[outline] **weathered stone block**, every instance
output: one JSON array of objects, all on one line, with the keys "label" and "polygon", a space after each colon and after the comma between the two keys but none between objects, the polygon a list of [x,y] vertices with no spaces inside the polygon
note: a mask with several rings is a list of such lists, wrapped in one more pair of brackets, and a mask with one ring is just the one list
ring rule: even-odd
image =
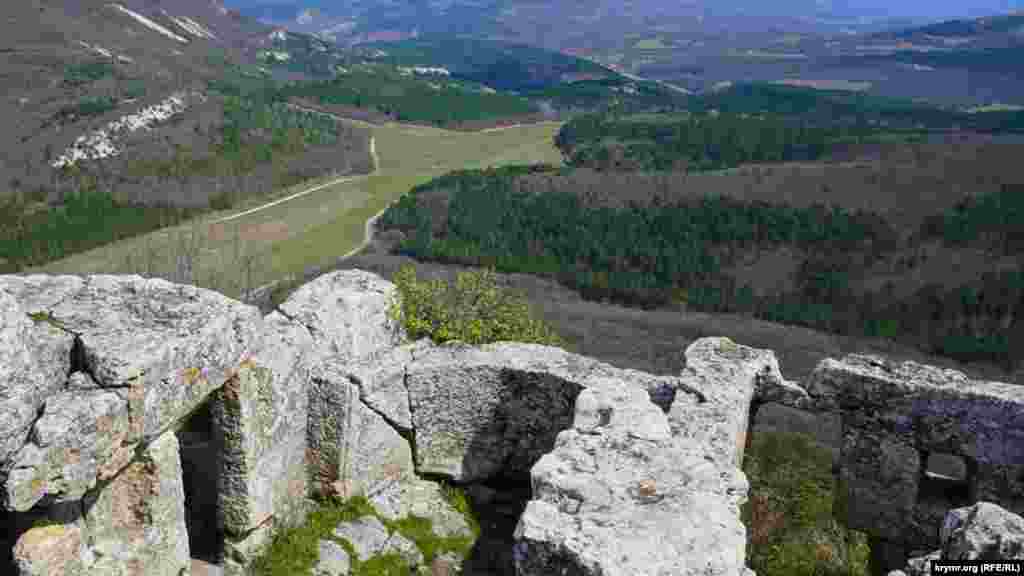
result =
[{"label": "weathered stone block", "polygon": [[96,494],[89,494],[85,501],[84,527],[88,535],[88,555],[96,560],[89,566],[89,573],[124,576],[178,576],[189,568],[189,547],[184,515],[184,495],[178,443],[174,433],[166,433],[147,446],[141,455]]},{"label": "weathered stone block", "polygon": [[274,518],[278,525],[288,525],[300,519],[299,509],[308,492],[305,453],[309,400],[309,352],[313,341],[307,330],[278,313],[272,313],[265,318],[263,331],[252,347],[251,355],[241,363],[234,375],[225,382],[216,405],[215,421],[224,450],[220,482],[220,499],[225,531],[237,535],[244,534]]},{"label": "weathered stone block", "polygon": [[44,400],[62,387],[70,370],[70,360],[74,339],[73,335],[55,326],[38,315],[31,319],[32,308],[26,307],[21,299],[25,290],[22,283],[0,275],[0,471],[9,465],[8,461],[25,443],[32,424]]},{"label": "weathered stone block", "polygon": [[396,289],[394,285],[375,274],[358,270],[344,270],[325,274],[297,289],[279,308],[283,314],[306,327],[314,338],[313,359],[332,357],[346,362],[397,344],[402,331],[387,318],[387,308]]},{"label": "weathered stone block", "polygon": [[917,502],[918,483],[922,465],[918,451],[914,447],[895,439],[866,434],[858,430],[847,430],[841,454],[840,478],[847,489],[847,517],[845,521],[849,527],[858,530],[869,530],[883,540],[903,541],[908,525],[908,516],[912,516]]},{"label": "weathered stone block", "polygon": [[99,481],[114,475],[131,459],[133,452],[124,445],[130,431],[126,399],[115,391],[95,390],[71,390],[57,393],[46,400],[41,417],[33,425],[30,443],[24,445],[13,459],[13,469],[5,482],[6,507],[13,510],[26,511],[48,494],[56,501],[78,500]]},{"label": "weathered stone block", "polygon": [[311,379],[312,397],[308,443],[309,459],[316,490],[336,494],[344,498],[359,495],[372,497],[382,491],[399,489],[400,484],[413,480],[415,475],[410,444],[380,415],[361,401],[359,388],[338,366],[328,363],[316,368]]},{"label": "weathered stone block", "polygon": [[502,470],[510,473],[527,471],[538,458],[551,449],[558,432],[570,426],[575,399],[582,387],[580,382],[592,376],[585,370],[596,362],[581,362],[579,372],[568,368],[568,353],[556,348],[506,343],[476,347],[454,343],[428,350],[408,367],[406,379],[415,431],[417,470],[422,473],[442,474],[459,481],[483,480]]}]

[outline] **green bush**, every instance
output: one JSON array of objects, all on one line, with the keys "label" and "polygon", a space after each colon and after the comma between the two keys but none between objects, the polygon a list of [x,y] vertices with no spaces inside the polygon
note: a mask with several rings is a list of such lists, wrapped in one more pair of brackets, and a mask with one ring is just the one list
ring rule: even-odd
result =
[{"label": "green bush", "polygon": [[479,344],[501,341],[516,341],[560,346],[563,342],[552,328],[532,315],[526,299],[503,290],[496,286],[495,273],[490,270],[458,273],[454,286],[442,280],[418,280],[413,266],[404,266],[392,278],[398,289],[388,311],[389,317],[403,326],[412,340],[427,337],[437,343],[458,340],[471,344]]}]

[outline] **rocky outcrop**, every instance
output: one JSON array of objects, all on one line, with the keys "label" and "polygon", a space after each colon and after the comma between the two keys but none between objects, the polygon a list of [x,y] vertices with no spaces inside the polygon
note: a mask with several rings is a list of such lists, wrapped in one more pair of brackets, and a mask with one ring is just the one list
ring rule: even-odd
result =
[{"label": "rocky outcrop", "polygon": [[308,382],[311,367],[309,357],[314,341],[307,329],[275,312],[265,317],[262,332],[232,377],[226,380],[218,393],[215,412],[221,454],[218,507],[225,538],[224,562],[228,573],[239,573],[268,544],[273,528],[300,523],[304,518],[306,498],[309,493],[306,453],[307,419],[309,408]]},{"label": "rocky outcrop", "polygon": [[[204,403],[213,401],[222,409],[218,429],[225,432],[226,452],[221,486],[227,527],[241,532],[266,522],[268,516],[287,516],[296,505],[292,495],[305,493],[304,441],[306,406],[284,393],[297,382],[287,380],[288,351],[269,336],[280,327],[270,318],[266,335],[263,316],[255,309],[208,290],[135,276],[0,276],[0,340],[0,407],[3,444],[0,456],[0,501],[11,524],[37,526],[15,532],[14,554],[22,573],[178,574],[190,565],[182,466],[175,431]],[[236,394],[223,403],[221,388]],[[300,484],[276,483],[280,477],[292,478]],[[295,426],[299,434],[290,434],[282,424]],[[53,543],[41,536],[60,534]],[[305,382],[298,376],[300,399]],[[269,390],[278,397],[260,396]]]},{"label": "rocky outcrop", "polygon": [[[841,415],[845,435],[840,462],[850,525],[903,548],[933,543],[942,519],[958,498],[993,500],[1018,513],[1024,472],[1024,398],[1015,386],[970,381],[957,372],[857,355],[823,362],[804,388],[783,379],[775,355],[721,338],[702,338],[685,349],[682,374],[671,378],[622,369],[555,348],[510,342],[485,345],[405,343],[385,314],[395,287],[371,273],[349,271],[327,274],[302,287],[269,315],[207,290],[134,276],[0,276],[0,506],[20,574],[179,574],[189,566],[190,542],[201,521],[189,506],[216,507],[215,534],[225,574],[238,576],[265,547],[276,530],[304,519],[312,493],[367,497],[381,518],[427,517],[437,538],[472,535],[472,528],[447,500],[436,478],[470,484],[530,474],[532,492],[515,532],[514,562],[521,575],[752,575],[745,565],[745,530],[738,513],[749,488],[740,468],[753,407],[766,402]],[[411,565],[424,563],[413,543],[384,530],[380,521],[366,519],[356,527],[339,528],[357,554],[353,559],[335,543],[323,542],[316,574],[341,574],[376,550],[403,553]],[[937,453],[964,460],[965,478],[936,478],[926,462]],[[999,525],[1012,536],[1016,525],[984,507],[955,525]],[[980,531],[950,529],[968,549],[983,548]],[[421,570],[456,571],[457,559],[444,558]]]},{"label": "rocky outcrop", "polygon": [[[838,467],[847,505],[845,523],[851,528],[867,532],[872,539],[875,568],[881,573],[904,563],[910,551],[939,547],[939,532],[948,511],[979,501],[999,502],[1015,513],[1024,512],[1024,388],[1017,385],[969,380],[962,372],[909,362],[894,362],[878,356],[849,355],[841,360],[825,359],[808,380],[807,387],[814,408],[840,414],[844,436]],[[939,457],[959,464],[957,473],[933,470]]]},{"label": "rocky outcrop", "polygon": [[946,516],[939,536],[941,548],[927,555],[910,559],[905,569],[890,572],[888,576],[927,576],[933,573],[930,565],[932,561],[985,561],[996,562],[1024,560],[1024,518],[990,502],[979,502],[971,506],[951,510]]},{"label": "rocky outcrop", "polygon": [[756,391],[760,375],[779,375],[773,354],[737,345],[726,339],[709,338],[696,342],[685,351],[687,364],[667,414],[652,403],[644,389],[617,378],[592,382],[576,401],[572,428],[559,434],[555,449],[540,459],[532,470],[533,496],[517,527],[516,564],[520,574],[683,575],[692,574],[739,575],[749,573],[745,565],[745,529],[739,519],[739,507],[746,499],[748,484],[738,467],[745,439],[747,408]]}]

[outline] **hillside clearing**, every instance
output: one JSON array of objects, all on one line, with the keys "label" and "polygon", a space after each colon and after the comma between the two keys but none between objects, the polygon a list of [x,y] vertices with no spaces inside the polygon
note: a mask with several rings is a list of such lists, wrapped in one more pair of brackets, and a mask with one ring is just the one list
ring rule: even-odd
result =
[{"label": "hillside clearing", "polygon": [[[267,197],[250,199],[229,212],[211,213],[188,223],[117,242],[23,271],[27,273],[80,274],[140,274],[196,284],[236,297],[248,289],[330,262],[361,245],[364,239],[366,221],[412,187],[452,170],[520,163],[561,163],[561,155],[552,143],[560,122],[523,125],[485,133],[470,133],[391,123],[380,125],[361,124],[370,128],[378,163],[374,175],[352,177],[323,187],[337,177],[320,178]],[[227,222],[215,223],[261,206],[265,207]],[[266,204],[292,195],[292,199],[271,205]],[[317,190],[304,194],[300,192],[312,188]]]}]

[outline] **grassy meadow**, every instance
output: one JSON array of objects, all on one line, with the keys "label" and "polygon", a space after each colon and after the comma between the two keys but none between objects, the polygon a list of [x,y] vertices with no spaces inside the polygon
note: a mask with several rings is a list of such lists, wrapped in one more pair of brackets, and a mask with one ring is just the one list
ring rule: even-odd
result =
[{"label": "grassy meadow", "polygon": [[553,122],[512,127],[506,130],[472,133],[398,124],[370,125],[378,166],[372,175],[347,177],[340,182],[228,222],[216,221],[333,180],[325,176],[261,198],[251,198],[229,211],[207,214],[200,218],[137,237],[125,239],[23,271],[27,273],[106,273],[157,276],[214,289],[235,297],[250,289],[334,260],[360,245],[364,237],[364,222],[414,186],[454,169],[524,163],[561,163],[561,155],[552,142],[560,124]]}]

